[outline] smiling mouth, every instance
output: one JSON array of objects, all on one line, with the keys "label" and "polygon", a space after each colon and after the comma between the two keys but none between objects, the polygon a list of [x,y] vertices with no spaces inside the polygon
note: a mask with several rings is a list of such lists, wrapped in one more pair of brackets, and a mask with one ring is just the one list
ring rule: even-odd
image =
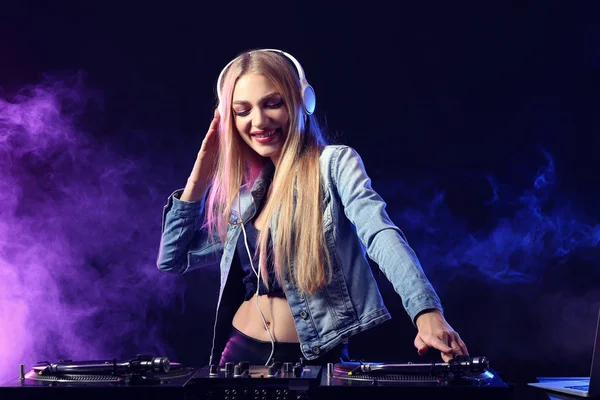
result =
[{"label": "smiling mouth", "polygon": [[267,132],[259,134],[250,134],[250,136],[258,138],[267,138],[272,136],[281,131],[279,130],[281,129],[277,128]]}]

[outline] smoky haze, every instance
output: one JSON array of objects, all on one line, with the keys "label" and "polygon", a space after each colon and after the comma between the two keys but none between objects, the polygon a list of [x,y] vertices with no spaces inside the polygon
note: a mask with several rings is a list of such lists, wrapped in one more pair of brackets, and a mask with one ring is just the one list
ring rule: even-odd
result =
[{"label": "smoky haze", "polygon": [[[597,218],[585,213],[573,194],[563,190],[554,157],[543,148],[533,149],[531,158],[539,165],[529,170],[524,168],[516,181],[528,176],[526,185],[500,181],[492,174],[454,176],[451,180],[433,177],[407,182],[381,180],[376,183],[376,189],[388,200],[390,216],[403,230],[442,299],[450,322],[461,333],[474,355],[486,354],[495,366],[529,374],[588,374],[598,313],[600,309],[599,262],[600,225]],[[526,371],[520,371],[514,363],[521,364]],[[468,197],[480,198],[478,204]],[[455,190],[461,186],[470,190]]]},{"label": "smoky haze", "polygon": [[0,369],[0,382],[18,376],[18,364],[24,362],[26,370],[38,361],[56,361],[60,359],[95,359],[135,357],[129,350],[166,356],[170,350],[163,338],[165,327],[162,322],[164,310],[178,301],[177,281],[159,272],[154,265],[160,232],[160,211],[166,197],[164,192],[157,193],[156,175],[169,176],[170,170],[159,170],[159,165],[143,157],[121,152],[86,131],[85,122],[102,116],[103,100],[99,91],[95,92],[86,86],[86,74],[80,72],[67,76],[48,76],[44,82],[26,87],[10,98],[0,98],[0,204],[0,326],[0,359],[5,361]]},{"label": "smoky haze", "polygon": [[[178,169],[165,160],[176,157],[151,144],[155,133],[123,129],[100,136],[106,116],[102,91],[90,88],[83,72],[51,76],[0,100],[0,331],[0,381],[16,378],[19,362],[28,368],[38,360],[128,358],[136,353],[175,354],[169,333],[184,327],[172,325],[172,316],[181,313],[185,290],[183,279],[158,272],[155,263],[160,233],[161,211],[168,195],[181,184],[186,168]],[[374,186],[386,200],[391,218],[402,228],[442,298],[452,322],[466,339],[474,355],[489,355],[493,361],[539,361],[539,355],[552,348],[549,359],[584,364],[591,348],[600,295],[597,288],[600,230],[597,219],[583,213],[568,192],[562,191],[554,156],[542,148],[531,152],[539,166],[523,172],[527,186],[498,180],[493,174],[457,176],[446,182],[434,177],[401,181],[391,177],[374,179]],[[457,212],[445,188],[458,182],[471,189],[461,196],[465,198],[478,191],[484,193],[479,204],[486,221],[473,224],[468,214]],[[125,151],[123,144],[138,142],[140,146]],[[196,337],[209,347],[210,337]],[[390,296],[389,287],[383,286],[384,295]]]}]

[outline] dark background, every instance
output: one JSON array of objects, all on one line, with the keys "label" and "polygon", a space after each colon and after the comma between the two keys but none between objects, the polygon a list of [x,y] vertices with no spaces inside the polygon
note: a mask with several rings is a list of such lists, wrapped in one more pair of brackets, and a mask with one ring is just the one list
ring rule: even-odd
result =
[{"label": "dark background", "polygon": [[[525,383],[540,375],[588,375],[600,301],[598,152],[600,120],[600,29],[595,2],[414,2],[392,5],[370,2],[353,6],[340,2],[55,2],[8,1],[0,7],[0,169],[3,209],[0,216],[1,357],[7,361],[0,377],[13,378],[17,364],[62,358],[131,357],[139,352],[152,352],[192,366],[208,363],[218,284],[217,271],[200,271],[181,278],[159,273],[154,265],[159,238],[162,208],[170,192],[184,185],[215,106],[214,85],[221,68],[241,51],[263,47],[285,49],[301,62],[317,94],[317,113],[334,141],[351,145],[361,153],[376,190],[386,199],[390,216],[403,229],[444,303],[447,319],[465,340],[472,355],[485,355],[506,380]],[[374,361],[419,361],[412,343],[416,332],[390,285],[373,266],[393,320],[356,338],[351,344],[354,357]],[[439,360],[434,352],[426,360]]]}]

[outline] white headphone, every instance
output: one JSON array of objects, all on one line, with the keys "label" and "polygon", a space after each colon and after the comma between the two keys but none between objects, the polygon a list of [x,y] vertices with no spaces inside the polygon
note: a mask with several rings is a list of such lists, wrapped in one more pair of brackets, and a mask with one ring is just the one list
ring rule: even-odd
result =
[{"label": "white headphone", "polygon": [[[280,50],[274,49],[261,49],[250,51],[249,54],[263,51],[276,53],[285,57],[293,63],[296,69],[300,82],[303,105],[304,112],[308,115],[310,115],[314,112],[316,105],[316,97],[314,89],[308,82],[303,69],[299,62],[292,56],[290,54]],[[221,88],[222,80],[226,70],[236,60],[234,59],[225,66],[219,75],[217,82],[217,93],[220,103],[221,101]]]}]

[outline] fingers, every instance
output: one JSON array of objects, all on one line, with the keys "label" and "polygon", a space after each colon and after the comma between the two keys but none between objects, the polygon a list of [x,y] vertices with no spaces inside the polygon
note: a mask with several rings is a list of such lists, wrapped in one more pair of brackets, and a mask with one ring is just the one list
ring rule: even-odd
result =
[{"label": "fingers", "polygon": [[215,131],[218,127],[219,119],[220,119],[220,115],[218,111],[218,109],[215,109],[213,118],[210,124],[209,129],[209,134],[211,131]]},{"label": "fingers", "polygon": [[442,338],[431,335],[426,335],[418,334],[415,339],[414,344],[418,351],[418,354],[421,356],[427,353],[429,347],[432,347],[440,351],[443,360],[447,362],[457,355],[469,355],[467,347],[456,332],[446,334],[442,334]]},{"label": "fingers", "polygon": [[428,348],[427,344],[423,341],[419,335],[417,335],[415,339],[414,344],[417,349],[419,355],[421,356],[427,353],[428,349]]},{"label": "fingers", "polygon": [[449,336],[449,341],[449,345],[452,349],[452,353],[456,355],[469,355],[466,345],[462,340],[460,336],[457,332],[452,332]]},{"label": "fingers", "polygon": [[420,335],[417,335],[414,342],[415,347],[418,349],[418,355],[424,355],[427,351],[430,346],[444,353],[452,354],[453,350],[450,346],[440,339],[436,337],[431,335],[424,337]]},{"label": "fingers", "polygon": [[[469,355],[469,353],[465,343],[459,338],[458,338],[456,342],[456,343],[458,347],[458,354],[467,355]],[[452,347],[453,347],[454,350],[454,344]]]},{"label": "fingers", "polygon": [[453,358],[458,355],[463,355],[468,356],[469,354],[468,350],[465,344],[457,333],[453,334],[455,335],[451,335],[451,339],[450,346],[453,350],[450,352],[442,352],[442,359],[447,362]]},{"label": "fingers", "polygon": [[203,152],[209,151],[216,146],[218,127],[219,129],[220,115],[217,108],[215,109],[213,117],[209,126],[209,128],[203,140],[199,154],[203,154]]},{"label": "fingers", "polygon": [[443,353],[452,353],[453,351],[452,347],[451,347],[443,341],[440,339],[436,337],[432,337],[429,341],[429,345],[430,345]]}]

